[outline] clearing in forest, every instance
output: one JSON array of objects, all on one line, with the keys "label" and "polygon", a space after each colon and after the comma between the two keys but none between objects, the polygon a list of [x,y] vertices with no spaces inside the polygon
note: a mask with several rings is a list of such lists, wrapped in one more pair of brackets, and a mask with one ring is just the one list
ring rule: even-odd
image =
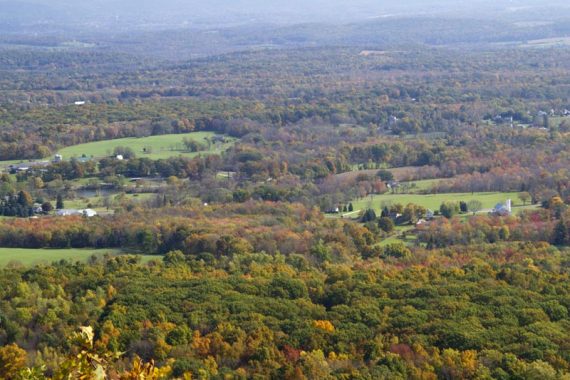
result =
[{"label": "clearing in forest", "polygon": [[376,211],[381,211],[382,207],[397,204],[401,204],[405,206],[410,203],[416,204],[425,207],[434,211],[439,210],[441,204],[447,201],[458,202],[463,201],[467,203],[472,200],[477,200],[481,202],[484,210],[491,210],[496,205],[510,199],[512,200],[514,206],[522,205],[516,192],[509,193],[495,192],[484,192],[480,193],[461,193],[421,194],[386,194],[371,196],[352,201],[355,210],[362,210],[371,207]]},{"label": "clearing in forest", "polygon": [[[40,264],[45,264],[63,260],[86,262],[93,255],[100,257],[106,254],[119,255],[123,253],[121,250],[113,249],[31,249],[9,248],[0,248],[0,268],[6,267],[7,265],[14,264],[29,266]],[[151,258],[160,258],[155,256],[146,256],[141,256],[143,262],[148,262]]]},{"label": "clearing in forest", "polygon": [[[214,154],[223,152],[235,143],[236,139],[226,136],[218,135],[212,132],[194,132],[185,134],[176,134],[162,135],[138,138],[126,138],[94,142],[76,145],[61,149],[58,153],[62,155],[65,160],[75,157],[92,157],[99,158],[112,155],[116,147],[127,147],[133,150],[137,157],[146,157],[152,159],[165,159],[178,156],[191,157],[201,154]],[[204,149],[195,152],[191,151],[184,143],[185,139],[194,141],[201,145]]]}]

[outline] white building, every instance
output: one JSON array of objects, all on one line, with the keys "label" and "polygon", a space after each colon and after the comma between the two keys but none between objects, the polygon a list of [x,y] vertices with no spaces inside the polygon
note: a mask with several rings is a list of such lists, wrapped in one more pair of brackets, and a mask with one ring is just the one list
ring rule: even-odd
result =
[{"label": "white building", "polygon": [[82,214],[83,215],[87,217],[93,217],[98,215],[96,211],[91,209],[85,209],[83,210],[79,210]]},{"label": "white building", "polygon": [[59,216],[79,216],[92,217],[97,216],[97,212],[95,210],[89,209],[84,209],[80,210],[74,209],[61,209],[56,211],[56,215]]},{"label": "white building", "polygon": [[496,205],[492,212],[492,214],[499,216],[508,216],[512,214],[512,203],[511,199],[509,199],[504,203],[500,203]]}]

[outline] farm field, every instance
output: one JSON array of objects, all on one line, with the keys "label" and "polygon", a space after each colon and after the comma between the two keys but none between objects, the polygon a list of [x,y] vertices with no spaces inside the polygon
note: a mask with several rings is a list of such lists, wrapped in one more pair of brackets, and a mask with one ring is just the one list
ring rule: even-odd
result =
[{"label": "farm field", "polygon": [[[65,208],[72,209],[80,209],[91,208],[97,211],[103,211],[107,209],[103,203],[105,196],[92,196],[94,197],[75,198],[77,199],[69,200],[65,201]],[[128,201],[143,201],[151,199],[157,195],[152,193],[132,194],[126,194],[118,193],[109,195],[109,196],[113,202],[118,201],[118,196],[121,200]],[[54,205],[56,200],[51,200]]]},{"label": "farm field", "polygon": [[[8,160],[6,161],[0,161],[0,167],[5,168],[5,167],[9,167],[11,165],[15,165],[32,161],[34,160]],[[39,161],[44,161],[42,160],[36,160]]]},{"label": "farm field", "polygon": [[463,201],[468,202],[472,200],[478,200],[482,203],[483,209],[492,209],[498,202],[504,202],[508,199],[513,200],[513,206],[522,205],[516,192],[510,193],[489,192],[485,193],[454,193],[432,194],[423,195],[417,194],[385,194],[368,197],[353,201],[354,210],[361,210],[371,207],[376,211],[381,211],[383,206],[393,204],[399,204],[405,205],[412,203],[425,207],[434,211],[439,210],[440,205],[445,201],[453,201],[458,202]]},{"label": "farm field", "polygon": [[[86,156],[87,157],[102,157],[111,155],[116,147],[128,147],[132,149],[138,157],[146,157],[152,159],[165,159],[178,156],[191,157],[201,154],[210,154],[221,153],[233,144],[236,140],[226,136],[226,143],[220,144],[209,144],[207,140],[217,135],[212,132],[194,132],[186,134],[177,134],[154,136],[139,138],[127,138],[94,142],[90,143],[75,145],[61,149],[58,153],[62,155],[64,159]],[[184,138],[192,139],[207,146],[211,145],[209,150],[198,152],[189,152],[184,148],[183,141]]]},{"label": "farm field", "polygon": [[429,192],[433,187],[437,185],[441,182],[445,181],[445,179],[430,179],[426,180],[420,180],[416,181],[402,182],[401,185],[409,185],[408,193],[414,193]]},{"label": "farm field", "polygon": [[[108,253],[115,255],[123,253],[121,250],[113,249],[26,249],[4,248],[0,248],[0,269],[12,263],[30,266],[45,263],[49,263],[61,260],[81,261],[85,261],[93,255],[102,256]],[[147,262],[158,257],[157,256],[141,255],[142,261]]]}]

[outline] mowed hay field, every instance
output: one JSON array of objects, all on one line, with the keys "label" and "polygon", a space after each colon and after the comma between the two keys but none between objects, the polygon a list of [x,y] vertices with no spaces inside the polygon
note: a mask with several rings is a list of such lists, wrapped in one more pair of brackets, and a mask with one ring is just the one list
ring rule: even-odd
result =
[{"label": "mowed hay field", "polygon": [[371,206],[376,211],[380,211],[384,205],[399,204],[405,205],[412,203],[425,207],[434,211],[439,210],[441,204],[446,201],[458,202],[463,201],[467,203],[472,200],[479,200],[482,204],[484,210],[491,210],[497,203],[504,202],[508,199],[512,199],[513,206],[522,205],[518,197],[518,193],[485,192],[487,193],[462,193],[430,194],[425,195],[415,194],[386,194],[363,198],[352,202],[355,211],[366,209]]},{"label": "mowed hay field", "polygon": [[[235,139],[225,136],[226,143],[208,143],[207,139],[213,138],[216,134],[212,132],[192,132],[194,133],[165,135],[136,138],[127,138],[94,142],[90,143],[75,145],[61,149],[58,153],[62,155],[65,160],[75,157],[82,157],[82,156],[99,158],[112,155],[115,148],[120,147],[129,147],[134,151],[137,157],[146,157],[152,159],[163,159],[180,156],[189,157],[193,157],[200,154],[211,154],[220,153],[229,148],[235,141]],[[183,142],[184,138],[191,139],[205,145],[209,149],[199,152],[188,152],[185,148]]]},{"label": "mowed hay field", "polygon": [[[121,250],[111,249],[30,249],[8,248],[0,248],[0,268],[6,267],[7,265],[14,264],[28,266],[50,263],[62,260],[77,261],[85,262],[93,255],[101,257],[106,254],[119,255],[123,253]],[[142,261],[147,262],[153,259],[160,259],[160,256],[141,256]]]}]

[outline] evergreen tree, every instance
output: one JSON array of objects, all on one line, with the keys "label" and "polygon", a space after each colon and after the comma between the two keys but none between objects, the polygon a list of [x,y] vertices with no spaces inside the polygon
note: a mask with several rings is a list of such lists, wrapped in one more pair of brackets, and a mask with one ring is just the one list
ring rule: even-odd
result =
[{"label": "evergreen tree", "polygon": [[390,171],[386,170],[381,170],[377,172],[377,176],[383,181],[387,182],[388,181],[392,181],[394,178],[393,174]]},{"label": "evergreen tree", "polygon": [[63,196],[60,194],[57,195],[56,204],[56,209],[60,210],[63,209],[64,209],[64,205]]},{"label": "evergreen tree", "polygon": [[369,222],[376,221],[377,217],[375,211],[372,209],[367,209],[364,213],[361,219],[362,222],[365,223]]},{"label": "evergreen tree", "polygon": [[561,219],[556,225],[554,229],[553,234],[552,243],[555,245],[564,245],[570,243],[570,241],[569,230],[567,222],[563,219]]}]

